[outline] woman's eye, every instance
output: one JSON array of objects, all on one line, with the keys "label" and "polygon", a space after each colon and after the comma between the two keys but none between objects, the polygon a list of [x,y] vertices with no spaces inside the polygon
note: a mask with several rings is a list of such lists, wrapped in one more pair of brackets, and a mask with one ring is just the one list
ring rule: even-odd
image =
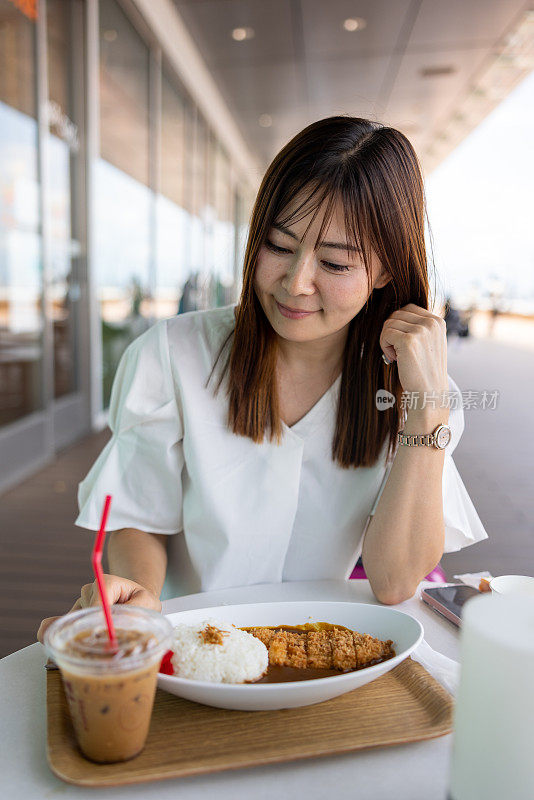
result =
[{"label": "woman's eye", "polygon": [[[269,240],[266,240],[265,243],[268,248],[272,251],[279,254],[285,254],[293,252],[288,249],[280,247]],[[348,266],[335,264],[327,261],[322,261],[321,263],[330,270],[340,272],[349,270],[351,268]]]},{"label": "woman's eye", "polygon": [[323,261],[322,263],[327,266],[327,267],[336,271],[344,271],[349,270],[349,266],[343,265],[334,264],[329,262]]},{"label": "woman's eye", "polygon": [[291,251],[287,249],[280,247],[268,240],[266,240],[266,246],[274,252],[279,253],[290,253]]}]

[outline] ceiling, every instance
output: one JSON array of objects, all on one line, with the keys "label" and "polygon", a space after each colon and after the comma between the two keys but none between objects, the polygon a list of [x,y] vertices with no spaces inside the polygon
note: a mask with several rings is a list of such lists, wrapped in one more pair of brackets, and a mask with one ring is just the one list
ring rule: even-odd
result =
[{"label": "ceiling", "polygon": [[[314,120],[339,113],[373,118],[399,128],[411,139],[428,173],[502,98],[503,92],[486,103],[482,112],[473,115],[450,140],[446,132],[451,120],[467,118],[459,113],[480,77],[502,52],[512,32],[531,5],[523,0],[173,0],[252,153],[265,168],[276,153],[293,135]],[[236,42],[231,35],[235,27],[253,28],[254,38]],[[362,18],[366,25],[353,33],[344,29],[343,23],[346,18]],[[262,114],[272,119],[270,127],[259,125]],[[506,94],[517,81],[517,77],[507,82]]]}]

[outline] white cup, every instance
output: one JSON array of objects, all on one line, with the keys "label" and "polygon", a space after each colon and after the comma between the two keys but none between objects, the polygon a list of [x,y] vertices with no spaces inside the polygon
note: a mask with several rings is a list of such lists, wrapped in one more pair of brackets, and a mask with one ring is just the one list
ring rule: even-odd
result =
[{"label": "white cup", "polygon": [[534,598],[486,593],[467,601],[463,609],[460,649],[461,672],[454,717],[454,733],[449,795],[452,800],[532,800],[534,796],[533,744],[534,740]]},{"label": "white cup", "polygon": [[534,577],[517,575],[506,575],[493,578],[490,582],[491,591],[495,594],[500,595],[511,595],[529,596],[534,598]]}]

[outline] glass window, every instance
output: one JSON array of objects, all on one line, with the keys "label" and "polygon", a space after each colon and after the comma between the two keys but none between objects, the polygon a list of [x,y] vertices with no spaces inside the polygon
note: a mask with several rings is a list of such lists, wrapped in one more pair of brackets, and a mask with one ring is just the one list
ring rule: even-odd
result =
[{"label": "glass window", "polygon": [[214,283],[214,292],[213,301],[214,305],[226,305],[233,301],[235,294],[234,268],[235,252],[235,231],[230,162],[220,143],[214,140],[212,150],[212,170],[214,213],[212,235],[209,245],[208,261],[211,266]]},{"label": "glass window", "polygon": [[188,139],[186,132],[192,120],[184,96],[164,70],[162,77],[161,138],[161,159],[160,192],[157,199],[157,258],[154,312],[156,317],[167,317],[189,308],[190,301],[197,301],[191,294],[191,282],[188,283],[189,273],[189,236],[190,214],[186,206],[187,186],[186,160]]},{"label": "glass window", "polygon": [[43,407],[42,380],[43,347],[41,246],[38,183],[38,159],[35,44],[35,22],[7,0],[0,0],[0,426],[9,423]]},{"label": "glass window", "polygon": [[185,189],[185,126],[186,100],[171,78],[163,70],[162,79],[161,135],[161,168],[160,183],[161,193],[179,207],[184,207]]},{"label": "glass window", "polygon": [[149,50],[114,0],[100,0],[100,158],[97,163],[94,217],[95,223],[95,267],[102,321],[103,359],[103,407],[108,405],[113,378],[121,355],[127,345],[148,327],[150,310],[150,265],[151,251],[150,222],[153,199],[149,185]]},{"label": "glass window", "polygon": [[203,308],[209,306],[209,276],[206,272],[205,263],[205,231],[207,196],[207,153],[208,135],[207,126],[196,109],[195,113],[193,147],[191,157],[191,212],[190,235],[190,266],[191,298],[196,298],[194,308]]},{"label": "glass window", "polygon": [[50,297],[53,322],[54,396],[58,398],[74,391],[79,384],[76,371],[78,333],[80,244],[76,237],[77,218],[76,204],[83,196],[83,159],[80,152],[83,127],[83,53],[77,52],[83,37],[77,26],[83,18],[83,6],[79,0],[73,0],[67,4],[60,0],[47,0],[46,8],[49,94],[48,107],[48,120],[50,135],[48,145],[48,192],[51,240],[50,244],[51,272]]},{"label": "glass window", "polygon": [[149,80],[149,50],[124,14],[115,0],[100,0],[100,154],[103,159],[145,186],[149,185],[149,111],[148,102]]}]

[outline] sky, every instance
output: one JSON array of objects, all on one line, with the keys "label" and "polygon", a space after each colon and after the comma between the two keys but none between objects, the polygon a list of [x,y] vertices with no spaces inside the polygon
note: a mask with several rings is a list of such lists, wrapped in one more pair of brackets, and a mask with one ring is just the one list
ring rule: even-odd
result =
[{"label": "sky", "polygon": [[486,296],[490,286],[500,282],[507,298],[534,308],[534,71],[519,84],[497,108],[428,176],[426,184],[428,213],[434,244],[434,258],[440,281],[445,291],[459,302],[475,286],[479,296]]}]

